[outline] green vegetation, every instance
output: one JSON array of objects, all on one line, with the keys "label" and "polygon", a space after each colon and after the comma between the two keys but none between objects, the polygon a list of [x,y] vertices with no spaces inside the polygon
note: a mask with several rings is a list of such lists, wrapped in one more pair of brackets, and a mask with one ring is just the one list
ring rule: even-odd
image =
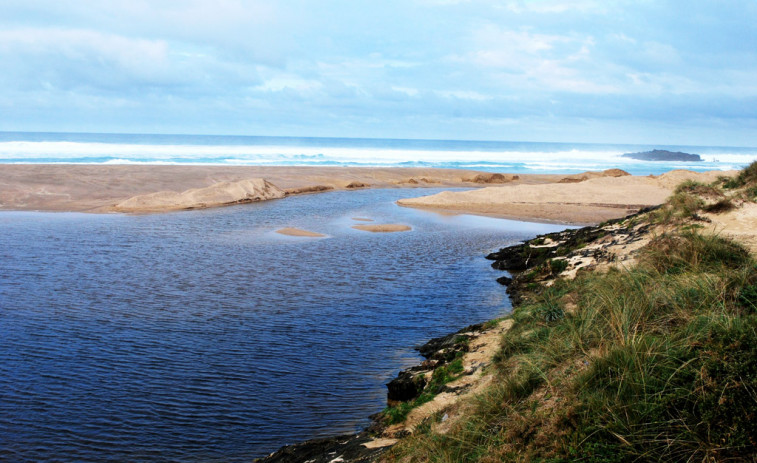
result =
[{"label": "green vegetation", "polygon": [[567,259],[553,259],[549,261],[550,265],[550,269],[553,274],[558,274],[565,270],[569,265]]},{"label": "green vegetation", "polygon": [[620,461],[721,461],[757,455],[757,352],[757,266],[745,249],[723,238],[688,232],[657,237],[644,251],[640,264],[632,270],[586,275],[571,282],[559,281],[513,313],[514,326],[504,339],[497,358],[498,382],[479,398],[474,413],[447,434],[434,434],[429,426],[394,449],[393,456],[412,456],[411,461],[465,462],[470,461]]},{"label": "green vegetation", "polygon": [[[583,273],[571,281],[556,279],[548,288],[534,280],[528,285],[535,292],[511,314],[513,324],[494,359],[496,380],[468,406],[472,409],[441,434],[430,421],[394,447],[385,460],[409,462],[621,462],[654,461],[672,462],[757,461],[757,263],[745,248],[723,237],[698,233],[690,220],[705,206],[704,198],[729,201],[715,209],[734,207],[733,203],[715,187],[690,182],[679,187],[666,205],[648,215],[650,221],[672,225],[640,251],[635,268]],[[734,179],[747,193],[757,186],[757,162]],[[548,269],[557,274],[560,258],[531,271],[534,276]]]},{"label": "green vegetation", "polygon": [[724,186],[727,188],[737,188],[745,186],[757,184],[757,160],[745,168],[735,177],[731,183]]},{"label": "green vegetation", "polygon": [[462,353],[458,353],[457,357],[449,363],[437,368],[433,371],[431,379],[424,389],[423,393],[414,400],[407,402],[402,402],[394,406],[385,408],[382,413],[384,423],[389,425],[399,423],[404,421],[411,410],[432,400],[438,393],[442,392],[446,384],[460,377],[464,370],[462,362]]}]

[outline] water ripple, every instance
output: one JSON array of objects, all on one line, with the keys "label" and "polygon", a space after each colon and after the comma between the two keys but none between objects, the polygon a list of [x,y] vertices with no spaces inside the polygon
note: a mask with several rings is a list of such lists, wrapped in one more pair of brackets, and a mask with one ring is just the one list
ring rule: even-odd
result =
[{"label": "water ripple", "polygon": [[[355,430],[367,424],[367,417],[384,407],[385,384],[398,370],[418,360],[411,348],[429,338],[505,312],[510,307],[483,254],[499,246],[555,227],[472,217],[448,217],[394,206],[394,199],[430,192],[415,190],[376,190],[346,193],[338,192],[223,209],[148,216],[99,216],[75,214],[0,213],[0,461],[247,461],[293,441]],[[352,230],[350,216],[412,224],[412,232],[380,235]],[[278,236],[271,231],[288,225],[326,233],[330,238],[317,240]]]}]

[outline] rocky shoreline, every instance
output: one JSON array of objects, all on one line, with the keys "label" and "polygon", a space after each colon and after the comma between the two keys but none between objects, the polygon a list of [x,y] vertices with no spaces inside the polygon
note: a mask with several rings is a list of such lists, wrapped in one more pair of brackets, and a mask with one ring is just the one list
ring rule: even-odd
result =
[{"label": "rocky shoreline", "polygon": [[[333,461],[349,463],[360,463],[373,461],[397,442],[397,439],[403,437],[403,432],[397,433],[388,438],[383,435],[388,426],[384,420],[381,412],[371,416],[372,422],[367,428],[358,433],[310,440],[300,443],[285,446],[265,457],[254,461],[261,463],[328,463]],[[432,339],[415,349],[426,359],[418,365],[403,370],[387,384],[387,404],[391,406],[416,399],[431,386],[425,376],[438,368],[448,364],[469,349],[470,341],[479,336],[486,328],[486,322],[469,326],[450,334]],[[433,393],[443,392],[448,387],[441,385]]]},{"label": "rocky shoreline", "polygon": [[[514,308],[520,305],[536,290],[543,285],[549,285],[551,280],[579,270],[590,270],[602,265],[613,265],[624,259],[632,258],[634,250],[648,237],[649,224],[634,225],[633,217],[646,213],[655,208],[644,209],[628,217],[608,221],[598,225],[540,235],[524,242],[503,248],[486,256],[493,268],[510,272],[511,276],[500,277],[496,280],[506,286]],[[312,463],[349,462],[360,463],[374,461],[407,434],[407,430],[392,431],[383,412],[372,416],[372,424],[359,433],[311,440],[283,447],[268,456],[254,461],[260,463]],[[387,405],[391,407],[416,401],[424,394],[434,395],[445,392],[461,393],[452,386],[431,380],[438,368],[446,367],[469,351],[471,342],[492,328],[487,322],[469,326],[445,336],[434,338],[416,348],[425,360],[418,365],[403,370],[387,384]],[[470,375],[474,371],[461,371],[459,375]]]}]

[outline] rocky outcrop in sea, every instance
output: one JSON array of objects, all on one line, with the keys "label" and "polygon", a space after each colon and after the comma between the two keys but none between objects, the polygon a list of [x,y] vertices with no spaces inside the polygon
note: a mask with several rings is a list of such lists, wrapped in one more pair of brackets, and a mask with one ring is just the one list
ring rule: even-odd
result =
[{"label": "rocky outcrop in sea", "polygon": [[700,162],[703,160],[699,155],[680,152],[673,152],[665,150],[660,150],[656,149],[654,150],[645,152],[629,153],[623,154],[621,157],[647,161],[671,161],[694,162]]}]

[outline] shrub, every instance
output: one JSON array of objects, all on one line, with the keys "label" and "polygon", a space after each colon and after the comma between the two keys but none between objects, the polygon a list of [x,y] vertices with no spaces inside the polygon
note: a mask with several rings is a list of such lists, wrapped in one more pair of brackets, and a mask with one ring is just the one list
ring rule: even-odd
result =
[{"label": "shrub", "polygon": [[757,183],[757,161],[755,161],[740,171],[736,179],[739,186],[749,185]]},{"label": "shrub", "polygon": [[686,180],[677,186],[674,191],[674,194],[686,193],[699,196],[712,197],[722,197],[723,193],[713,186],[703,184],[703,183],[691,180]]},{"label": "shrub", "polygon": [[558,274],[562,272],[567,268],[569,264],[566,259],[551,259],[550,262],[550,269],[553,274]]},{"label": "shrub", "polygon": [[684,271],[691,271],[716,270],[723,267],[736,268],[745,265],[752,260],[746,249],[730,240],[716,236],[699,234],[691,230],[680,234],[665,234],[653,239],[641,255],[641,260],[652,268],[663,273],[680,273]]},{"label": "shrub", "polygon": [[715,203],[704,207],[704,211],[712,213],[721,213],[729,211],[736,208],[731,199],[721,199]]}]

